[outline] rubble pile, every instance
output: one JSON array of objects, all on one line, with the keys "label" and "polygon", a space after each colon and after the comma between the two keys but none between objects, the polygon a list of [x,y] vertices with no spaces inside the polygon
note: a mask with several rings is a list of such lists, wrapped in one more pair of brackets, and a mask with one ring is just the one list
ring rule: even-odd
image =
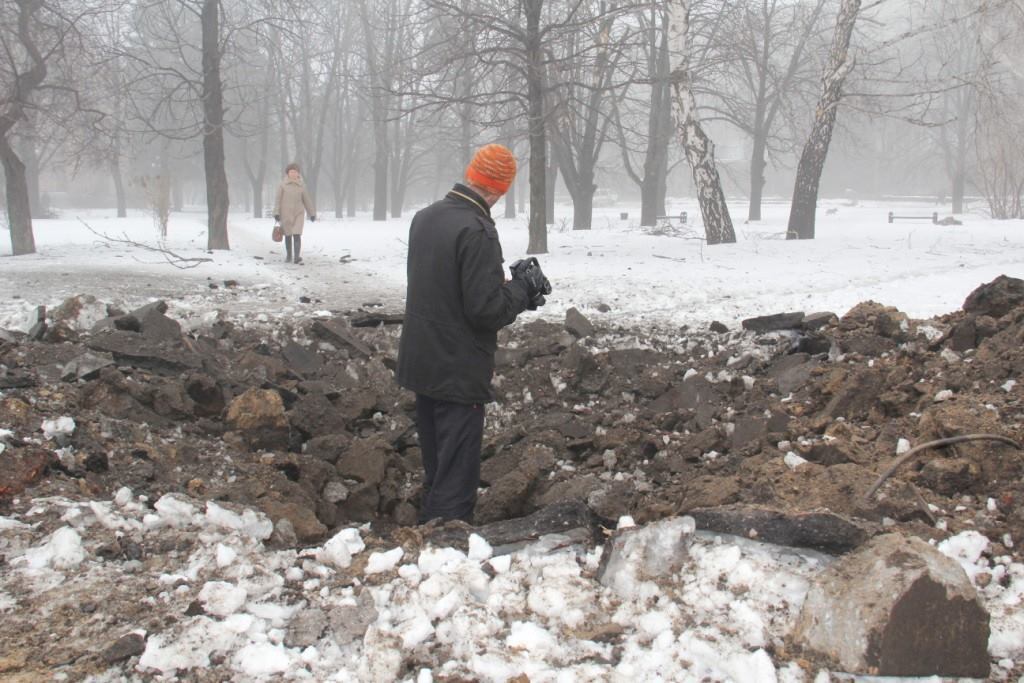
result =
[{"label": "rubble pile", "polygon": [[[1021,455],[1003,443],[978,441],[924,453],[868,500],[863,495],[884,467],[910,445],[962,434],[995,433],[1020,442],[1022,412],[1016,378],[1024,365],[1024,287],[1005,276],[971,294],[962,310],[929,322],[911,320],[902,312],[870,301],[843,315],[790,313],[749,320],[738,331],[682,330],[652,335],[635,330],[598,330],[575,308],[564,325],[536,320],[502,332],[494,382],[499,402],[489,407],[478,524],[522,516],[554,503],[583,500],[596,515],[613,520],[626,513],[641,521],[740,503],[794,512],[822,509],[874,523],[911,525],[924,537],[971,527],[999,540],[1024,520]],[[399,328],[346,316],[310,320],[304,327],[248,325],[225,316],[186,334],[161,301],[127,313],[78,296],[44,316],[27,336],[5,332],[0,343],[0,423],[5,430],[0,506],[22,493],[108,495],[125,485],[153,500],[168,492],[255,506],[274,519],[282,544],[315,541],[336,526],[353,522],[412,524],[418,495],[419,466],[411,396],[397,388],[392,379]],[[73,427],[47,431],[45,423],[62,418]]]},{"label": "rubble pile", "polygon": [[[831,552],[851,551],[884,531],[937,540],[971,529],[990,539],[989,555],[1019,557],[1019,531],[1024,525],[1024,455],[1005,442],[982,439],[924,451],[867,496],[883,469],[913,446],[953,436],[989,434],[1024,443],[1024,413],[1017,379],[1024,366],[1024,282],[1003,276],[971,293],[961,310],[933,320],[914,320],[894,308],[868,301],[843,314],[790,312],[748,320],[736,331],[716,322],[707,329],[649,330],[602,328],[573,308],[563,324],[543,320],[519,324],[501,332],[494,384],[499,401],[488,408],[477,524],[485,528],[571,503],[591,517],[598,529],[628,514],[640,524],[690,514],[698,527]],[[393,381],[400,316],[359,313],[311,316],[303,325],[220,315],[185,331],[168,303],[158,301],[128,313],[83,294],[50,311],[41,310],[28,334],[0,330],[0,515],[24,514],[34,499],[111,500],[124,488],[151,505],[173,493],[235,509],[256,508],[270,519],[267,546],[296,549],[325,541],[334,529],[369,521],[374,539],[405,540],[418,506],[420,468],[412,397]],[[123,533],[104,552],[137,558],[167,550],[143,547]],[[442,528],[433,538],[464,546],[469,534]]]}]

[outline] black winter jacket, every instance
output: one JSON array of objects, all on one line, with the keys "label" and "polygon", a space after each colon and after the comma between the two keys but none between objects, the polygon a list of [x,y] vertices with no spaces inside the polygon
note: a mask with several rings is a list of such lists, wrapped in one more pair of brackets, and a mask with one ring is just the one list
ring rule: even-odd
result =
[{"label": "black winter jacket", "polygon": [[496,228],[485,201],[469,188],[457,183],[445,198],[419,211],[412,220],[408,245],[406,308],[399,349],[397,380],[401,386],[434,399],[467,404],[485,403],[493,400],[490,383],[493,374],[497,331],[512,322],[526,308],[529,299],[526,285],[518,280],[506,282],[501,248]]}]

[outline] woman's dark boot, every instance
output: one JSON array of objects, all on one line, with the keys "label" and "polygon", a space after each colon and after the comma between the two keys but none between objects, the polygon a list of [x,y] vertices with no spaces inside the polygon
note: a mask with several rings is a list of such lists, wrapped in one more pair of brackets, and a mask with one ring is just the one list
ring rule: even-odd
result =
[{"label": "woman's dark boot", "polygon": [[293,238],[294,252],[294,256],[293,263],[298,264],[302,263],[302,259],[300,255],[301,247],[301,235],[294,235]]},{"label": "woman's dark boot", "polygon": [[293,250],[292,235],[285,235],[284,240],[287,254],[286,257],[286,262],[288,263],[292,262],[293,258]]}]

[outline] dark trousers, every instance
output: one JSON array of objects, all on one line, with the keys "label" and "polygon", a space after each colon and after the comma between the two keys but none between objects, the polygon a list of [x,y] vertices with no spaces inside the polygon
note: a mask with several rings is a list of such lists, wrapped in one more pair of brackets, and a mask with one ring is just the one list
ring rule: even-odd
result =
[{"label": "dark trousers", "polygon": [[299,257],[301,249],[301,235],[286,235],[284,239],[285,243],[288,260],[292,260],[294,253],[294,257]]},{"label": "dark trousers", "polygon": [[418,520],[421,524],[436,518],[457,519],[471,522],[480,478],[480,463],[485,409],[479,404],[469,405],[436,400],[417,393],[416,399],[417,427],[424,469],[423,494]]}]

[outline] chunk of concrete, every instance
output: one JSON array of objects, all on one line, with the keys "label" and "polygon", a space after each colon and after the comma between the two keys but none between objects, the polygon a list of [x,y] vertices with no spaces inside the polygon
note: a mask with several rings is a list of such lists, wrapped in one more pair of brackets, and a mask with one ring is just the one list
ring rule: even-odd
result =
[{"label": "chunk of concrete", "polygon": [[765,332],[797,329],[801,329],[804,318],[804,311],[796,312],[782,313],[764,316],[760,316],[746,319],[742,321],[742,325],[743,329],[755,332]]},{"label": "chunk of concrete", "polygon": [[989,636],[989,615],[981,605],[973,587],[960,565],[923,541],[893,533],[878,537],[826,569],[812,584],[792,634],[794,641],[810,652],[830,658],[849,673],[889,676],[929,676],[986,678],[991,670],[987,648]]},{"label": "chunk of concrete", "polygon": [[566,314],[565,326],[567,331],[577,338],[582,338],[591,336],[595,333],[595,329],[592,323],[575,307],[571,307]]},{"label": "chunk of concrete", "polygon": [[697,524],[692,517],[685,516],[663,520],[643,527],[631,527],[618,532],[606,543],[596,578],[602,584],[625,596],[633,594],[637,585],[641,581],[668,577],[680,570],[689,556],[689,548]]},{"label": "chunk of concrete", "polygon": [[846,518],[827,511],[787,512],[765,507],[738,504],[709,508],[694,509],[689,512],[701,529],[730,534],[776,544],[814,549],[824,552],[835,553],[846,552],[863,544],[869,537],[866,529]]}]

